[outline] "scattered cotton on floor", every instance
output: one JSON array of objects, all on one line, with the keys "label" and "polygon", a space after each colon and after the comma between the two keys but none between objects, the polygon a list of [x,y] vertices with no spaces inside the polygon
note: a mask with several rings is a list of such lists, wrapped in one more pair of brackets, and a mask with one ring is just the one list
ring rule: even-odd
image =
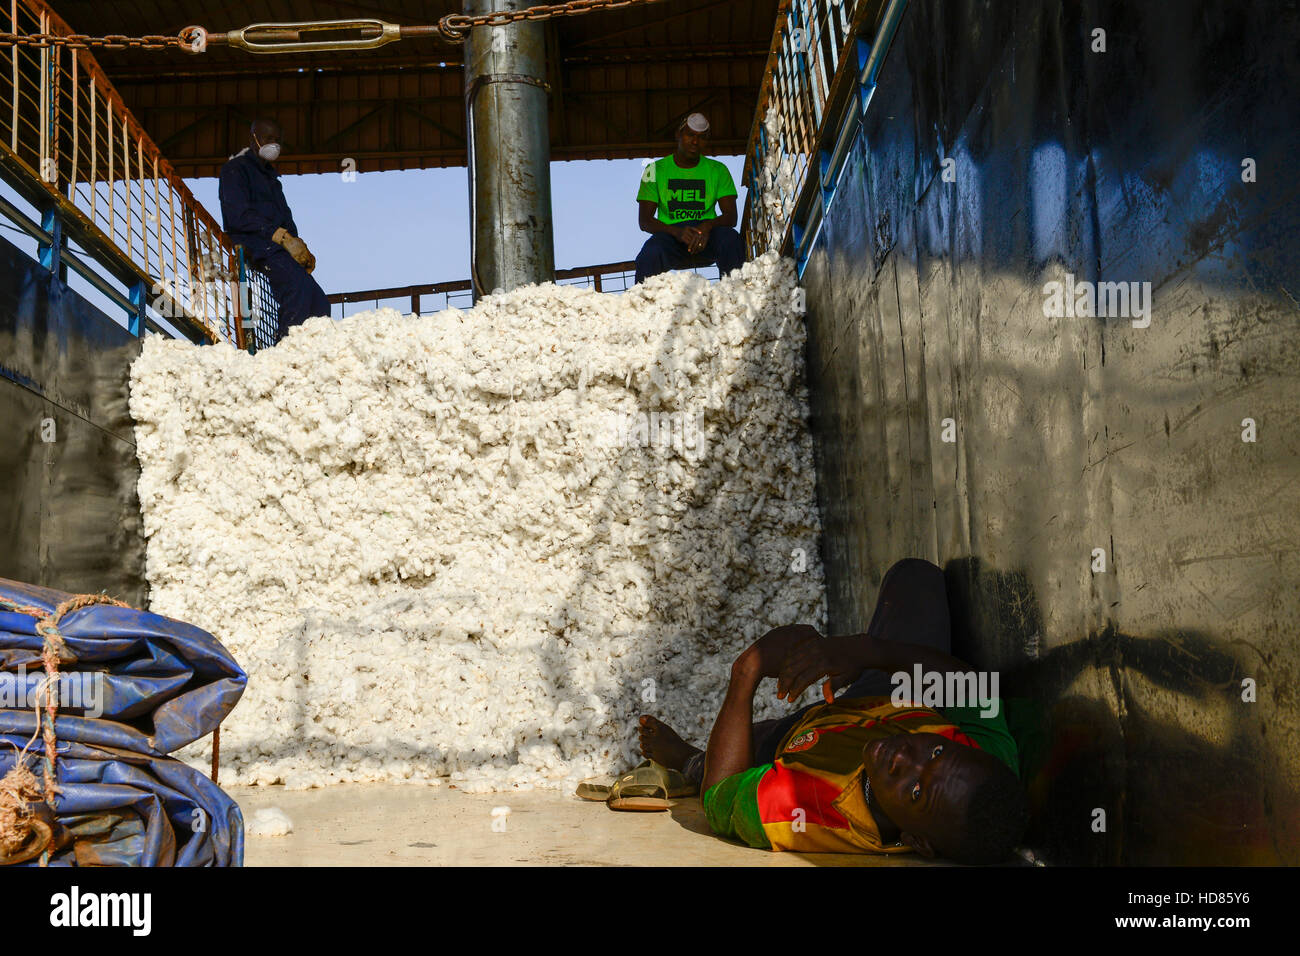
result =
[{"label": "scattered cotton on floor", "polygon": [[293,831],[293,825],[291,820],[285,812],[277,808],[263,808],[253,812],[246,823],[245,831],[247,835],[254,836],[271,837],[287,835]]},{"label": "scattered cotton on floor", "polygon": [[[485,298],[473,308],[418,318],[383,309],[338,320],[315,318],[260,355],[150,336],[131,374],[152,610],[211,630],[248,670],[248,691],[222,729],[222,782],[303,788],[344,781],[449,782],[471,791],[564,786],[637,763],[635,716],[653,713],[702,746],[717,711],[734,657],[769,627],[801,621],[823,626],[825,606],[803,360],[805,334],[791,262],[768,253],[717,284],[688,273],[660,276],[617,296],[547,283]],[[768,681],[758,694],[758,717],[786,712]],[[205,740],[180,755],[200,767],[207,760]]]}]

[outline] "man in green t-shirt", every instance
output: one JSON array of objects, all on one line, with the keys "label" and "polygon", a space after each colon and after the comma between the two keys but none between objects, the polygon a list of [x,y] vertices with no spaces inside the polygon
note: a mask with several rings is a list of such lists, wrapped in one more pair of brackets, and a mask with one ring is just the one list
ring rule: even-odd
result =
[{"label": "man in green t-shirt", "polygon": [[[726,165],[703,155],[708,144],[709,122],[701,113],[692,113],[679,125],[675,153],[646,165],[637,194],[640,230],[651,234],[636,258],[636,283],[665,272],[700,262],[695,257],[706,257],[709,263],[716,263],[722,276],[744,264],[744,248],[737,227],[736,189]],[[721,215],[715,215],[715,205],[721,208]]]}]

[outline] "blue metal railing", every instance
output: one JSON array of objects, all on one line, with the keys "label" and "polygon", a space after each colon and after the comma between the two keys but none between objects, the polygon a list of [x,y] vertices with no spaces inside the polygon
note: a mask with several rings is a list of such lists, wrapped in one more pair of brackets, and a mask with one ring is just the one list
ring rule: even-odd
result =
[{"label": "blue metal railing", "polygon": [[[204,209],[132,115],[88,49],[11,44],[0,53],[0,176],[36,211],[32,215],[5,201],[0,211],[38,243],[40,260],[61,275],[69,268],[85,278],[115,306],[124,309],[130,329],[141,335],[155,316],[199,341],[233,341],[240,339],[239,293],[234,248],[212,215]],[[0,30],[14,34],[71,34],[71,28],[42,0],[13,0],[0,15]],[[86,251],[79,256],[68,244],[74,241]]]},{"label": "blue metal railing", "polygon": [[787,0],[780,5],[765,80],[751,134],[743,177],[749,188],[742,226],[750,256],[772,249],[794,256],[801,277],[825,213],[833,200],[846,157],[861,128],[861,120],[871,100],[879,70],[907,5],[907,0]]}]

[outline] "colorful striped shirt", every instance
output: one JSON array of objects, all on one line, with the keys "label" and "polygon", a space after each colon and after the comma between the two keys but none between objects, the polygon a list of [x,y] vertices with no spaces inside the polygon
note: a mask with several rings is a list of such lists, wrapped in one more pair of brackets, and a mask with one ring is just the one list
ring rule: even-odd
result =
[{"label": "colorful striped shirt", "polygon": [[778,745],[776,762],[754,767],[720,781],[704,795],[703,805],[713,832],[757,848],[814,852],[908,852],[908,847],[883,846],[862,790],[862,748],[871,740],[901,732],[934,733],[993,754],[1018,773],[1018,754],[1000,705],[995,716],[983,717],[978,707],[946,708],[942,712],[916,706],[898,707],[886,697],[839,700],[812,708]]}]

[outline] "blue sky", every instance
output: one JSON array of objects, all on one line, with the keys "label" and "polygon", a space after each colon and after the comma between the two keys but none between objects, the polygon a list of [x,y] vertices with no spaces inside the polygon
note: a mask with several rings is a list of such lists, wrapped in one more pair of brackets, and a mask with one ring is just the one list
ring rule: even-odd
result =
[{"label": "blue sky", "polygon": [[[301,235],[317,258],[316,276],[327,293],[465,279],[469,274],[468,179],[465,167],[408,171],[359,173],[351,183],[334,174],[284,176],[281,181]],[[636,196],[642,168],[642,160],[552,162],[552,206],[556,267],[562,269],[634,258],[646,236],[638,230]],[[187,180],[196,197],[220,219],[216,178]],[[744,157],[716,157],[726,165],[738,185],[740,209],[747,191],[740,184]],[[665,144],[664,155],[671,152],[671,144]]]},{"label": "blue sky", "polygon": [[[468,277],[468,179],[465,167],[441,169],[360,173],[349,183],[336,174],[282,177],[285,193],[303,237],[317,258],[316,277],[327,293],[462,280]],[[633,259],[647,236],[638,230],[636,196],[644,161],[640,160],[552,162],[552,207],[556,267],[562,269]],[[117,321],[125,324],[124,313],[80,276],[69,273],[71,287]],[[186,180],[198,200],[220,221],[217,178]],[[0,235],[35,258],[37,243],[0,216]],[[742,210],[747,191],[742,184],[743,157],[716,157],[728,167],[739,189],[738,206]],[[5,182],[0,181],[0,193],[39,224],[40,214]],[[409,298],[381,303],[409,310]],[[422,305],[426,312],[442,306],[427,298]],[[348,306],[348,314],[374,305],[358,303]],[[663,155],[671,152],[671,144],[665,144]]]}]

